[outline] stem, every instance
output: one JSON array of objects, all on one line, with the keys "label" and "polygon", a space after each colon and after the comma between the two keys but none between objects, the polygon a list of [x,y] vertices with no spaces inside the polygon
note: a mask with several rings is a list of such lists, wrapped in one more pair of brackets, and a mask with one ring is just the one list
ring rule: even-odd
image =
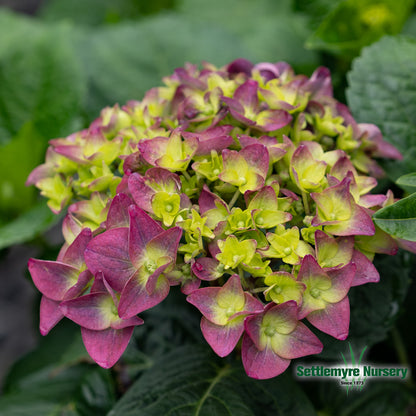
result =
[{"label": "stem", "polygon": [[391,331],[393,342],[399,362],[404,365],[408,365],[409,361],[407,353],[402,339],[401,336],[396,327],[393,327]]},{"label": "stem", "polygon": [[260,288],[256,288],[250,289],[251,294],[252,293],[259,293],[264,291],[269,288],[267,287],[258,287]]},{"label": "stem", "polygon": [[[408,367],[409,369],[410,365],[409,362],[409,358],[402,338],[399,332],[396,327],[391,328],[391,333],[393,342],[399,362],[404,366]],[[412,373],[411,375],[411,372],[408,376],[407,382],[409,385],[413,385]]]},{"label": "stem", "polygon": [[310,211],[309,204],[307,197],[307,195],[303,190],[302,192],[302,198],[305,211],[306,215],[310,215]]},{"label": "stem", "polygon": [[231,209],[237,200],[240,194],[240,193],[239,189],[237,189],[234,194],[232,198],[229,203],[229,209]]},{"label": "stem", "polygon": [[243,289],[247,289],[247,286],[246,281],[244,275],[244,270],[240,267],[238,267],[238,272]]},{"label": "stem", "polygon": [[183,171],[182,173],[188,182],[189,180],[190,182],[191,178],[188,172],[187,171]]}]

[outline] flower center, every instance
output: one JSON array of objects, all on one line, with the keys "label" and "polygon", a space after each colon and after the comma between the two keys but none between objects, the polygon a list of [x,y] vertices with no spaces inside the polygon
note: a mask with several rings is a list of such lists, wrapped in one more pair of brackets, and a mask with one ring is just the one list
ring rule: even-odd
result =
[{"label": "flower center", "polygon": [[264,331],[265,335],[268,337],[272,337],[274,336],[276,332],[275,328],[271,327],[272,326],[267,326]]},{"label": "flower center", "polygon": [[173,208],[172,204],[166,204],[165,207],[166,212],[168,212],[168,213],[172,212]]},{"label": "flower center", "polygon": [[285,247],[283,251],[286,256],[290,255],[292,253],[292,249],[289,247]]},{"label": "flower center", "polygon": [[310,292],[311,296],[315,298],[318,298],[319,297],[321,292],[320,290],[316,288],[312,288]]},{"label": "flower center", "polygon": [[233,314],[234,316],[235,310],[233,307],[229,307],[226,311],[226,313],[225,313],[227,317],[231,317]]},{"label": "flower center", "polygon": [[151,274],[157,269],[157,265],[155,261],[153,260],[147,260],[144,265],[146,271]]},{"label": "flower center", "polygon": [[117,308],[115,304],[112,304],[111,307],[111,313],[118,318],[119,317]]},{"label": "flower center", "polygon": [[[185,277],[189,277],[191,275],[190,266],[187,264],[186,264],[182,266],[181,270],[182,272]],[[197,264],[197,266],[202,266],[198,264]],[[203,268],[201,267],[202,268],[198,270],[200,270]]]},{"label": "flower center", "polygon": [[280,294],[282,292],[282,288],[279,286],[275,286],[273,289],[276,294]]},{"label": "flower center", "polygon": [[240,186],[241,185],[245,185],[247,183],[247,179],[244,177],[239,177]]},{"label": "flower center", "polygon": [[244,223],[243,221],[238,221],[237,225],[239,229],[240,228],[243,228],[245,224]]}]

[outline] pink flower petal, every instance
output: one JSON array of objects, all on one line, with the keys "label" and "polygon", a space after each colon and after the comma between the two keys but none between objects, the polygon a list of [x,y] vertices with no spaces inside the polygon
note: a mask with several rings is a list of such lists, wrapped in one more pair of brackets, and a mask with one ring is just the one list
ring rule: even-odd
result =
[{"label": "pink flower petal", "polygon": [[354,263],[350,263],[342,268],[329,270],[328,269],[327,274],[331,279],[331,287],[327,290],[323,291],[321,295],[322,299],[328,302],[332,303],[336,303],[343,299],[347,294],[350,288],[355,275],[357,267]]},{"label": "pink flower petal", "polygon": [[297,326],[291,333],[286,335],[282,334],[278,334],[276,337],[277,342],[276,343],[272,341],[272,347],[275,353],[279,355],[280,357],[288,359],[293,359],[313,354],[318,354],[323,350],[323,346],[319,339],[301,322],[298,322]]},{"label": "pink flower petal", "polygon": [[131,262],[128,251],[129,228],[122,227],[109,230],[93,238],[85,250],[85,258],[88,269],[95,275],[100,272],[104,273],[106,279],[114,290],[120,292],[129,278],[134,274],[136,270]]},{"label": "pink flower petal", "polygon": [[185,295],[189,295],[200,287],[201,282],[198,278],[194,277],[194,278],[186,280],[182,283],[181,288],[181,292]]},{"label": "pink flower petal", "polygon": [[137,151],[127,156],[120,156],[121,159],[124,159],[123,168],[124,175],[122,181],[117,188],[115,192],[121,192],[126,193],[126,191],[128,184],[127,182],[130,175],[134,173],[150,167],[150,166],[145,160],[142,155],[140,151]]},{"label": "pink flower petal", "polygon": [[65,294],[62,300],[69,300],[75,298],[79,296],[87,290],[89,282],[93,279],[93,276],[89,270],[88,269],[81,272],[75,285],[68,289],[68,290]]},{"label": "pink flower petal", "polygon": [[270,79],[278,78],[285,73],[293,75],[293,71],[289,64],[285,62],[278,62],[274,64],[266,62],[262,62],[255,65],[254,69],[259,71],[262,77],[267,81],[272,80]]},{"label": "pink flower petal", "polygon": [[84,252],[88,244],[92,238],[92,234],[90,228],[84,228],[81,232],[67,249],[62,257],[62,262],[72,266],[80,270],[85,263],[84,258]]},{"label": "pink flower petal", "polygon": [[155,193],[155,191],[150,188],[146,183],[144,177],[137,173],[134,173],[129,176],[128,181],[128,187],[131,194],[135,202],[139,207],[148,212],[152,212],[152,206],[151,202],[152,198]]},{"label": "pink flower petal", "polygon": [[254,144],[244,147],[239,153],[246,161],[249,167],[250,167],[264,179],[266,178],[269,167],[269,155],[266,146],[259,144]]},{"label": "pink flower petal", "polygon": [[258,85],[257,81],[251,80],[247,80],[244,84],[240,85],[234,92],[233,98],[239,101],[243,106],[251,111],[251,112],[256,111],[259,103],[258,96]]},{"label": "pink flower petal", "polygon": [[266,132],[271,132],[282,128],[289,124],[292,120],[292,116],[286,111],[281,109],[277,109],[275,110],[266,110],[259,113],[257,117],[257,128]]},{"label": "pink flower petal", "polygon": [[221,126],[217,126],[211,127],[201,132],[188,132],[184,131],[182,134],[185,139],[196,138],[198,141],[198,147],[195,155],[210,155],[212,149],[218,152],[216,153],[221,153],[221,151],[229,146],[234,143],[233,139],[229,134],[234,127],[230,125],[225,125]]},{"label": "pink flower petal", "polygon": [[168,137],[153,137],[155,138],[144,140],[139,141],[139,149],[144,158],[149,164],[153,166],[157,166],[157,161],[161,156],[165,154],[168,145],[169,139]]},{"label": "pink flower petal", "polygon": [[134,203],[127,195],[123,193],[118,193],[113,199],[110,205],[109,210],[107,216],[106,227],[107,231],[109,229],[123,227],[129,227],[129,220],[128,207]]},{"label": "pink flower petal", "polygon": [[359,205],[365,208],[370,208],[374,207],[379,206],[381,207],[387,199],[387,196],[382,194],[375,194],[377,195],[371,194],[360,196]]},{"label": "pink flower petal", "polygon": [[377,282],[380,280],[380,276],[377,270],[373,264],[364,254],[357,250],[353,251],[352,261],[356,266],[356,272],[351,284],[351,286],[356,286],[372,282]]},{"label": "pink flower petal", "polygon": [[163,230],[160,234],[154,237],[147,245],[147,249],[151,249],[158,250],[165,256],[172,258],[172,261],[175,262],[179,243],[182,235],[182,229],[179,227],[174,227],[167,230]]},{"label": "pink flower petal", "polygon": [[237,344],[244,331],[244,323],[243,318],[236,318],[237,323],[232,323],[222,326],[214,324],[204,317],[201,317],[201,330],[205,339],[217,355],[224,357],[230,354]]},{"label": "pink flower petal", "polygon": [[253,67],[253,64],[249,61],[243,58],[239,58],[228,64],[226,68],[227,72],[231,75],[242,73],[246,74],[247,76],[251,76],[251,71]]},{"label": "pink flower petal", "polygon": [[227,211],[229,211],[228,206],[219,196],[211,192],[205,183],[202,190],[200,193],[198,201],[201,216],[203,215],[209,210],[218,208],[216,204],[220,204],[225,207]]},{"label": "pink flower petal", "polygon": [[325,275],[325,273],[321,267],[319,265],[316,260],[313,256],[308,254],[303,258],[298,276],[298,280],[301,281],[309,277],[316,276]]},{"label": "pink flower petal", "polygon": [[255,314],[263,312],[264,308],[264,306],[262,302],[249,293],[245,292],[244,293],[245,298],[244,313],[246,313]]},{"label": "pink flower petal", "polygon": [[193,305],[208,319],[212,322],[215,323],[216,320],[214,308],[217,304],[216,298],[221,287],[205,287],[200,289],[196,290],[187,296],[186,300]]},{"label": "pink flower petal", "polygon": [[127,319],[121,319],[121,318],[111,323],[110,327],[114,329],[121,329],[133,326],[138,326],[143,324],[144,322],[140,317],[136,316],[133,316]]},{"label": "pink flower petal", "polygon": [[174,263],[174,259],[168,256],[165,256],[160,258],[163,262],[164,264],[156,269],[154,273],[153,273],[149,276],[145,285],[146,290],[149,295],[153,294],[157,287],[159,280],[160,275],[170,266]]},{"label": "pink flower petal", "polygon": [[[398,246],[412,253],[416,253],[416,242],[405,240],[397,238],[397,242]],[[396,250],[397,252],[397,249]]]},{"label": "pink flower petal", "polygon": [[110,368],[117,362],[125,350],[133,332],[134,327],[132,326],[121,329],[116,329],[110,328],[100,331],[95,331],[81,327],[82,339],[88,353],[97,364],[104,368]]},{"label": "pink flower petal", "polygon": [[248,376],[257,379],[267,379],[272,378],[284,372],[288,367],[290,363],[290,360],[282,358],[275,354],[271,348],[266,348],[262,351],[258,350],[256,346],[247,334],[243,335],[242,350],[242,360],[244,368]]},{"label": "pink flower petal", "polygon": [[269,309],[274,305],[270,302],[265,309],[264,313],[260,313],[255,315],[252,315],[246,318],[244,324],[246,333],[251,339],[255,344],[257,349],[260,351],[264,350],[266,348],[266,344],[261,340],[261,328],[265,311]]},{"label": "pink flower petal", "polygon": [[102,330],[110,327],[111,322],[115,319],[114,312],[115,306],[111,297],[108,293],[92,293],[70,300],[62,302],[60,305],[61,312],[67,317],[82,327],[93,330]]},{"label": "pink flower petal", "polygon": [[39,326],[40,332],[43,336],[47,335],[50,331],[64,316],[59,308],[60,301],[55,301],[50,299],[45,296],[42,296],[40,306],[40,321]]},{"label": "pink flower petal", "polygon": [[125,286],[121,294],[118,309],[119,316],[123,319],[127,319],[143,311],[151,308],[163,301],[168,295],[170,287],[167,279],[163,276],[159,276],[155,290],[152,294],[148,293],[144,284],[140,281],[139,272],[132,276]]},{"label": "pink flower petal", "polygon": [[191,267],[192,271],[198,278],[202,280],[209,281],[216,280],[224,274],[218,271],[219,261],[213,258],[209,257],[200,257],[193,263]]},{"label": "pink flower petal", "polygon": [[315,70],[306,84],[304,88],[307,91],[311,93],[311,98],[317,100],[322,97],[328,96],[331,97],[333,96],[332,85],[331,77],[329,69],[325,67],[320,67]]},{"label": "pink flower petal", "polygon": [[352,204],[352,213],[351,218],[347,221],[342,221],[338,224],[332,225],[328,225],[325,227],[325,231],[331,234],[340,236],[357,235],[366,235],[371,236],[375,234],[375,227],[373,222],[370,216],[364,208],[356,204]]},{"label": "pink flower petal", "polygon": [[38,290],[49,299],[58,301],[62,300],[67,290],[75,284],[78,278],[79,271],[75,268],[66,264],[58,262],[49,261],[34,259],[30,259],[28,263],[28,267],[34,283]]},{"label": "pink flower petal", "polygon": [[307,316],[307,319],[310,323],[323,332],[328,334],[340,340],[344,340],[348,337],[350,317],[350,310],[348,297],[346,297],[338,303],[331,304],[327,304],[326,308],[324,309],[312,312]]},{"label": "pink flower petal", "polygon": [[143,210],[136,206],[131,206],[129,209],[130,218],[129,239],[129,255],[132,263],[135,265],[139,263],[148,243],[154,238],[165,231],[163,228],[158,222],[154,220]]}]

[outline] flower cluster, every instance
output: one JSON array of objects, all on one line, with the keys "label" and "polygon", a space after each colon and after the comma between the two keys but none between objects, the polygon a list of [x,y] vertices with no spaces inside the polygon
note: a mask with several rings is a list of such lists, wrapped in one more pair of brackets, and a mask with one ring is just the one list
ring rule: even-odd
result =
[{"label": "flower cluster", "polygon": [[27,183],[37,185],[55,213],[69,206],[63,225],[64,244],[56,261],[30,259],[29,267],[34,283],[42,294],[40,324],[41,333],[46,334],[65,316],[80,325],[85,346],[92,358],[103,367],[113,366],[125,350],[135,326],[144,324],[138,314],[158,304],[168,296],[171,286],[179,285],[187,300],[202,313],[201,330],[208,343],[220,357],[228,355],[238,346],[248,376],[261,379],[273,377],[283,372],[292,359],[321,352],[322,345],[317,336],[303,323],[305,319],[314,327],[340,340],[348,337],[350,310],[348,294],[350,287],[380,280],[372,261],[375,253],[395,254],[399,245],[414,250],[410,243],[396,240],[375,227],[371,217],[375,211],[395,201],[390,191],[385,195],[369,194],[383,172],[374,158],[401,158],[400,152],[383,140],[377,126],[356,123],[346,107],[333,98],[329,70],[319,67],[310,78],[296,73],[284,62],[253,64],[241,58],[219,69],[205,62],[201,70],[190,64],[164,79],[165,86],[150,90],[141,102],[133,101],[122,107],[106,108],[88,129],[50,142],[45,162],[31,173]]}]

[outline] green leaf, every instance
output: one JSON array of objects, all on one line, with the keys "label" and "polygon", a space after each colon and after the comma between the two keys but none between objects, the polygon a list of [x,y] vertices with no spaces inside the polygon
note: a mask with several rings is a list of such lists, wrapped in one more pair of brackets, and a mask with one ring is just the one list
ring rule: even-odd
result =
[{"label": "green leaf", "polygon": [[32,239],[42,232],[46,230],[59,220],[59,217],[52,213],[45,203],[43,202],[35,206],[30,210],[26,212],[16,219],[0,227],[0,249],[16,244],[19,244]]},{"label": "green leaf", "polygon": [[413,13],[409,18],[405,24],[402,31],[402,34],[411,36],[416,37],[416,13]]},{"label": "green leaf", "polygon": [[172,287],[168,297],[160,304],[148,311],[143,312],[144,325],[136,327],[131,341],[126,353],[123,357],[133,365],[148,366],[153,356],[163,355],[180,346],[191,343],[200,343],[206,346],[206,342],[202,336],[200,329],[200,315],[194,307],[185,301],[185,296],[180,291],[178,287]]},{"label": "green leaf", "polygon": [[175,416],[207,416],[216,415],[261,416],[265,415],[276,416],[290,413],[303,416],[315,414],[310,403],[289,375],[283,375],[273,380],[263,381],[257,381],[250,379],[244,374],[240,364],[232,365],[225,360],[220,360],[205,348],[194,346],[187,346],[179,348],[156,360],[154,366],[145,372],[130,388],[127,392],[109,413],[108,416],[131,416],[139,414],[143,416],[162,416],[166,415]]},{"label": "green leaf", "polygon": [[323,414],[342,416],[372,416],[376,415],[391,416],[401,416],[406,415],[414,393],[409,386],[402,382],[391,382],[383,380],[374,380],[367,380],[363,391],[357,391],[354,390],[347,395],[344,389],[341,389],[335,382],[325,383],[320,383],[319,387],[319,391],[316,395],[322,406],[327,411]]},{"label": "green leaf", "polygon": [[[90,86],[88,108],[89,114],[96,117],[101,108],[118,102],[122,105],[129,100],[140,100],[148,89],[162,84],[162,77],[171,74],[176,67],[184,65],[187,61],[198,64],[205,60],[222,65],[235,58],[246,55],[246,51],[238,38],[228,33],[221,28],[206,24],[199,25],[180,16],[170,15],[161,15],[144,21],[122,24],[116,26],[101,28],[94,31],[79,32],[76,37],[77,49],[80,55],[79,59],[85,66],[85,70],[88,71]],[[195,42],[195,33],[199,34]]]},{"label": "green leaf", "polygon": [[[34,187],[26,187],[25,183],[29,174],[43,158],[45,147],[45,142],[34,127],[32,123],[26,123],[16,136],[6,144],[0,147],[0,152],[2,156],[2,161],[0,165],[0,213],[5,220],[11,219],[21,212],[26,210],[31,207],[36,200],[36,193]],[[18,239],[18,234],[13,237]]]},{"label": "green leaf", "polygon": [[310,21],[310,25],[313,29],[317,29],[317,28],[323,20],[336,6],[344,0],[294,0],[294,6],[295,10],[304,13],[308,16]]},{"label": "green leaf", "polygon": [[238,56],[251,60],[255,63],[265,61],[272,62],[285,61],[299,70],[312,71],[318,63],[317,54],[304,49],[304,42],[310,33],[308,29],[307,17],[301,14],[292,12],[292,5],[290,0],[279,1],[269,0],[261,0],[253,2],[252,0],[229,0],[225,2],[221,0],[212,0],[208,2],[204,0],[182,0],[180,11],[192,21],[199,25],[210,25],[214,31],[220,28],[238,36],[247,51],[245,55]]},{"label": "green leaf", "polygon": [[416,99],[416,40],[400,36],[386,37],[365,49],[360,57],[354,60],[351,71],[348,75],[349,87],[346,94],[348,103],[353,115],[358,122],[373,123],[379,127],[385,139],[401,151],[404,157],[403,161],[385,161],[383,166],[391,179],[395,180],[404,174],[416,171]]},{"label": "green leaf", "polygon": [[4,393],[0,400],[0,416],[30,416],[34,415],[51,416],[63,415],[74,416],[79,414],[74,412],[74,403],[84,382],[88,379],[86,375],[91,371],[91,366],[80,361],[86,357],[86,351],[82,344],[79,327],[68,321],[54,329],[48,337],[42,338],[37,348],[15,363],[12,367],[6,379],[4,386]]},{"label": "green leaf", "polygon": [[403,188],[416,188],[416,173],[409,173],[411,174],[404,175],[402,176],[396,180],[396,184]]},{"label": "green leaf", "polygon": [[110,370],[106,370],[97,366],[95,366],[92,370],[87,373],[81,383],[80,388],[80,394],[76,401],[76,408],[80,416],[101,415],[105,415],[114,405],[116,400],[115,393],[115,384],[112,378]]},{"label": "green leaf", "polygon": [[4,394],[0,401],[0,416],[20,415],[59,416],[79,416],[104,415],[109,411],[115,402],[115,384],[110,370],[105,370],[95,365],[87,364],[88,356],[82,342],[79,327],[70,321],[61,322],[47,337],[42,338],[37,348],[15,363],[7,377],[4,387]]},{"label": "green leaf", "polygon": [[60,19],[70,20],[72,24],[91,26],[112,23],[116,23],[122,20],[131,20],[136,19],[168,9],[173,8],[176,2],[175,0],[153,0],[150,2],[139,0],[119,0],[115,3],[114,0],[71,0],[71,2],[64,0],[48,0],[43,2],[37,14],[41,18],[48,22],[54,22]]},{"label": "green leaf", "polygon": [[[14,393],[24,391],[33,387],[39,380],[43,380],[48,373],[60,373],[63,369],[86,359],[88,355],[83,345],[80,332],[79,327],[70,321],[66,320],[57,325],[46,337],[41,337],[38,347],[14,363],[5,381],[4,388],[4,393]],[[59,371],[53,371],[54,369]]]},{"label": "green leaf", "polygon": [[383,230],[387,233],[397,238],[412,241],[416,241],[416,193],[413,194],[394,203],[394,204],[381,209],[373,215],[374,222]]},{"label": "green leaf", "polygon": [[307,41],[307,48],[323,50],[336,54],[342,54],[351,56],[355,56],[363,46],[369,45],[377,40],[382,36],[386,34],[395,34],[400,32],[415,3],[415,0],[405,0],[401,1],[391,0],[345,0],[340,3],[324,20],[318,28]]},{"label": "green leaf", "polygon": [[69,132],[74,117],[78,115],[85,90],[85,81],[80,64],[75,55],[69,39],[70,27],[66,25],[44,27],[28,19],[22,18],[5,11],[0,11],[0,35],[2,42],[0,49],[0,131],[0,144],[6,143],[21,130],[22,126],[30,122],[42,137],[44,145],[47,139],[53,138]]},{"label": "green leaf", "polygon": [[0,414],[2,416],[31,416],[36,415],[49,416],[53,416],[58,415],[61,407],[58,403],[39,400],[30,400],[22,395],[11,398],[7,397],[0,398],[0,407],[1,405]]}]

